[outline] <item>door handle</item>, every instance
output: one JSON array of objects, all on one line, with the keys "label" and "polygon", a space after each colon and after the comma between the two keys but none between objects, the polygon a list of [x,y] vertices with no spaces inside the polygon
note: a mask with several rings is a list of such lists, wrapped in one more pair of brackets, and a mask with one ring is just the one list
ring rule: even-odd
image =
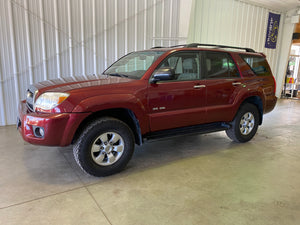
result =
[{"label": "door handle", "polygon": [[239,82],[233,82],[232,84],[233,86],[237,85],[241,85],[243,83]]},{"label": "door handle", "polygon": [[206,85],[196,85],[195,84],[194,89],[198,89],[206,87]]}]

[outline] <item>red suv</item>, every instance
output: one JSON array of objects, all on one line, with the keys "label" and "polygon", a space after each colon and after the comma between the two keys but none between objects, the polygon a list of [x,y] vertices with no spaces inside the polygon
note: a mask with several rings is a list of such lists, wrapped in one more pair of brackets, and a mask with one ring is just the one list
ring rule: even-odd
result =
[{"label": "red suv", "polygon": [[169,48],[157,47],[143,51],[133,52],[123,57],[113,64],[100,75],[63,78],[55,80],[41,82],[30,86],[27,92],[27,99],[21,102],[19,107],[18,128],[24,140],[33,144],[53,146],[66,146],[73,144],[74,156],[79,166],[86,172],[95,176],[106,176],[121,171],[126,165],[132,156],[135,144],[140,145],[146,140],[191,133],[204,133],[225,130],[230,139],[237,142],[246,142],[253,138],[258,128],[262,123],[264,114],[273,110],[276,103],[275,90],[275,81],[264,54],[258,53],[251,49],[216,45],[188,44]]}]

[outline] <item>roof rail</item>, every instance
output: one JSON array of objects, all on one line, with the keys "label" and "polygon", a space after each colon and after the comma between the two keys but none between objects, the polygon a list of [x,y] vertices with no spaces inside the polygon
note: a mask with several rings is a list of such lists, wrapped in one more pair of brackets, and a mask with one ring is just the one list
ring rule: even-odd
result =
[{"label": "roof rail", "polygon": [[170,46],[170,48],[182,47],[186,47],[186,44],[182,44],[178,45]]},{"label": "roof rail", "polygon": [[186,48],[197,48],[199,46],[206,46],[220,48],[229,48],[236,49],[245,50],[247,52],[256,52],[253,49],[249,48],[238,47],[232,46],[219,45],[211,44],[204,44],[196,43],[193,43],[185,45]]},{"label": "roof rail", "polygon": [[166,48],[171,48],[182,47],[186,47],[186,44],[179,44],[181,45],[176,45],[168,47],[160,46],[155,46],[150,49]]},{"label": "roof rail", "polygon": [[163,46],[154,46],[156,47],[152,47],[151,49],[164,48]]}]

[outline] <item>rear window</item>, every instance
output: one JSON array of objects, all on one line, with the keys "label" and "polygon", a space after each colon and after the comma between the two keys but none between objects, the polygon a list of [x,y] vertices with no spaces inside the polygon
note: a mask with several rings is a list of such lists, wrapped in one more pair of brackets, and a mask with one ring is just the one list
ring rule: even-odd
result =
[{"label": "rear window", "polygon": [[242,59],[246,62],[254,73],[259,76],[267,76],[271,75],[271,72],[268,64],[265,58],[261,56],[246,55],[242,54],[244,55],[240,55]]}]

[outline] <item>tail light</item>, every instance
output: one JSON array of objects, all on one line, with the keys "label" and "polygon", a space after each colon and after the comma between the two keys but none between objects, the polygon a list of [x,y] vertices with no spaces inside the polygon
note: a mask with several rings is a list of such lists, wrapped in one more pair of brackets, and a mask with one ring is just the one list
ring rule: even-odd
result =
[{"label": "tail light", "polygon": [[272,76],[274,81],[274,95],[276,92],[276,81],[274,76]]}]

